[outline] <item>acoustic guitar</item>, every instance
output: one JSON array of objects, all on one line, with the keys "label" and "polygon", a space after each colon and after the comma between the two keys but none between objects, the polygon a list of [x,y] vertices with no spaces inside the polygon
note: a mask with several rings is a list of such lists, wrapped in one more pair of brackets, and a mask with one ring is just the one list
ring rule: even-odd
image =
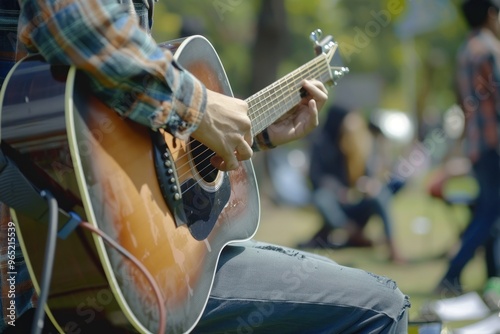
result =
[{"label": "acoustic guitar", "polygon": [[[258,188],[251,161],[241,161],[238,170],[227,172],[215,170],[209,162],[212,152],[195,140],[181,141],[164,131],[154,131],[120,116],[92,94],[84,74],[73,67],[51,66],[36,54],[19,61],[7,76],[0,95],[2,145],[8,147],[18,166],[37,188],[50,190],[57,200],[60,208],[59,229],[67,229],[66,217],[69,213],[103,231],[141,262],[157,283],[162,295],[166,312],[166,333],[182,333],[192,331],[201,316],[209,296],[220,252],[226,244],[247,240],[253,236],[258,226],[260,213]],[[151,287],[141,271],[96,234],[78,227],[58,240],[46,312],[59,331],[66,333],[84,333],[96,328],[113,332],[157,332],[159,327],[159,308]],[[261,132],[301,100],[301,80],[317,79],[326,84],[333,84],[348,71],[340,62],[337,43],[328,37],[320,41],[316,39],[318,56],[247,99],[253,134]],[[200,35],[159,44],[171,50],[176,60],[212,90],[232,96],[232,91],[219,57],[208,40]],[[46,218],[36,219],[25,213],[11,210],[35,287],[39,289],[48,224]]]}]

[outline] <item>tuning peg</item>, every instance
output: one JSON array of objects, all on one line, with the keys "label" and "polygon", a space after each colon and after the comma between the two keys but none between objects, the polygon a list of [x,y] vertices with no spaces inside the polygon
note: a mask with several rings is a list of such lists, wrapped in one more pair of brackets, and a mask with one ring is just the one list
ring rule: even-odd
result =
[{"label": "tuning peg", "polygon": [[340,67],[342,68],[339,68],[334,71],[333,72],[333,79],[334,85],[336,85],[339,79],[343,78],[345,75],[349,73],[349,68],[345,67]]},{"label": "tuning peg", "polygon": [[317,46],[319,43],[320,39],[322,35],[322,33],[321,29],[316,29],[315,31],[311,32],[310,36],[310,40],[316,44]]}]

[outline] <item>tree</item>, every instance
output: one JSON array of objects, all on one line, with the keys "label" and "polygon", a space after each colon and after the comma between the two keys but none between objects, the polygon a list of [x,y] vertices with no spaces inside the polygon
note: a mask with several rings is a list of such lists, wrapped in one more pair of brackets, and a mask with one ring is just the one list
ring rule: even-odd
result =
[{"label": "tree", "polygon": [[287,14],[285,8],[283,0],[275,0],[271,1],[265,0],[261,0],[261,4],[258,19],[257,30],[252,51],[252,74],[250,88],[250,92],[256,92],[268,85],[276,80],[279,66],[282,60],[288,52],[287,48],[288,44]]}]

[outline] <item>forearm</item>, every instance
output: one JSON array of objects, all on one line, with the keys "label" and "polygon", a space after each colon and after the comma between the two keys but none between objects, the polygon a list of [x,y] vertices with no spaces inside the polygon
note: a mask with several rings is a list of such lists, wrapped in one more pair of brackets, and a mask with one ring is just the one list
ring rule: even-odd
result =
[{"label": "forearm", "polygon": [[119,5],[116,0],[21,0],[22,10],[20,40],[30,50],[37,51],[52,63],[73,65],[87,73],[93,81],[93,87],[100,96],[104,97],[104,102],[122,114],[144,125],[154,128],[164,127],[173,134],[182,138],[186,137],[197,128],[206,106],[206,91],[203,85],[188,72],[175,63],[170,52],[160,48],[152,38],[138,26],[136,17],[130,14],[127,6]]}]

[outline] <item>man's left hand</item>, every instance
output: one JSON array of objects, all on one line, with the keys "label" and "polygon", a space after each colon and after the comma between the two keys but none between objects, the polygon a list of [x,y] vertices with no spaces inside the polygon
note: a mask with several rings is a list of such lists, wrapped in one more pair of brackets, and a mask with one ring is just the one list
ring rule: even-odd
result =
[{"label": "man's left hand", "polygon": [[318,126],[318,112],[325,104],[328,97],[327,90],[323,84],[316,80],[304,80],[302,86],[308,94],[292,109],[274,123],[268,127],[269,138],[272,145],[276,146],[284,144],[294,140],[299,139],[305,136]]}]

